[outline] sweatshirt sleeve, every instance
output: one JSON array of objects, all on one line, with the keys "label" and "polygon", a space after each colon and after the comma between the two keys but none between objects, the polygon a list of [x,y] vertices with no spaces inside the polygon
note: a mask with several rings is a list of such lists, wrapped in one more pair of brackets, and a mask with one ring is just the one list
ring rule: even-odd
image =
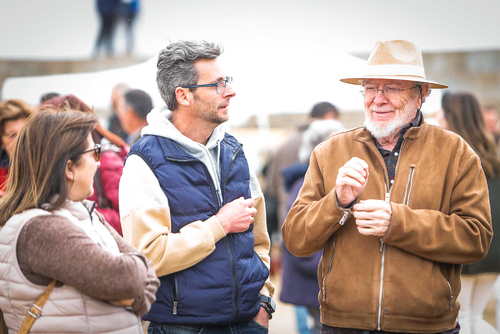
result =
[{"label": "sweatshirt sleeve", "polygon": [[[257,212],[254,218],[254,226],[253,230],[254,234],[254,249],[265,265],[270,269],[270,238],[268,233],[266,221],[265,200],[263,195],[255,173],[251,169],[250,174],[250,186],[252,198],[254,201]],[[261,291],[262,295],[273,297],[275,288],[269,277],[268,277]]]},{"label": "sweatshirt sleeve", "polygon": [[21,269],[27,278],[37,275],[56,280],[73,287],[87,295],[97,299],[112,301],[134,298],[138,298],[142,294],[148,283],[147,265],[141,255],[136,253],[123,254],[115,256],[104,250],[90,239],[83,230],[79,228],[63,217],[48,215],[33,218],[26,223],[20,234],[17,246],[17,253]]},{"label": "sweatshirt sleeve", "polygon": [[158,277],[170,274],[191,267],[204,259],[215,250],[215,244],[226,235],[218,219],[214,215],[205,221],[195,221],[186,225],[177,233],[171,233],[171,219],[168,199],[162,190],[156,177],[147,164],[142,158],[136,155],[130,155],[127,160],[120,183],[120,211],[124,238],[145,255],[152,261]]}]

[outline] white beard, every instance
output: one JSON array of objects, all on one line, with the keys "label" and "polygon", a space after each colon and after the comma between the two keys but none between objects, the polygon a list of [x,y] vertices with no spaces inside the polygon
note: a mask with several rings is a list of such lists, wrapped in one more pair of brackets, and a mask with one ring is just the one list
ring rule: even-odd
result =
[{"label": "white beard", "polygon": [[368,117],[364,120],[364,124],[368,131],[377,139],[388,137],[392,135],[399,129],[406,125],[405,123],[405,119],[395,118],[391,123],[383,125],[374,122]]}]

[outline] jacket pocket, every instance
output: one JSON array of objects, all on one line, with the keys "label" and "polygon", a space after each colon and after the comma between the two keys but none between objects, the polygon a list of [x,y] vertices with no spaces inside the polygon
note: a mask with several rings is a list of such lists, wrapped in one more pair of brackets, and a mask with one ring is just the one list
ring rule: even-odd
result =
[{"label": "jacket pocket", "polygon": [[409,206],[409,203],[412,190],[413,186],[413,179],[415,170],[415,166],[413,165],[410,166],[409,176],[408,178],[403,201],[403,204]]},{"label": "jacket pocket", "polygon": [[172,303],[172,313],[173,315],[177,315],[178,311],[178,303],[179,295],[177,279],[176,275],[172,274],[171,276],[170,274],[170,291]]},{"label": "jacket pocket", "polygon": [[[333,261],[335,256],[336,244],[336,240],[334,240],[333,243],[332,250],[332,254],[328,262],[327,263],[323,263],[323,265],[326,265],[327,271],[323,278],[322,283],[321,292],[322,290],[322,296],[323,302],[326,302],[326,281],[329,275],[331,274],[333,266]],[[325,250],[325,256],[327,253],[325,248]],[[324,259],[322,262],[326,261]]]}]

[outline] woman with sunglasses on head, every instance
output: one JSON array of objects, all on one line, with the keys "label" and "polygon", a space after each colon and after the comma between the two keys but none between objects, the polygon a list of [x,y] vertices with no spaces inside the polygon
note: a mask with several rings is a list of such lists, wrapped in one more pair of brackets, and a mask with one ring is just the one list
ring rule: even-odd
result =
[{"label": "woman with sunglasses on head", "polygon": [[[102,158],[100,166],[95,174],[93,186],[94,192],[88,199],[96,202],[96,210],[102,214],[110,225],[122,236],[122,231],[119,213],[119,199],[118,195],[120,178],[122,174],[124,160],[128,153],[129,147],[121,138],[108,131],[98,124],[92,132],[92,137],[95,143],[102,144]],[[67,108],[84,112],[95,113],[90,107],[74,95],[64,95],[55,97],[45,102],[42,106],[53,106],[59,109]],[[113,148],[119,148],[119,152],[113,151]],[[106,143],[103,139],[106,139]]]},{"label": "woman with sunglasses on head", "polygon": [[[463,137],[480,158],[483,169],[487,179],[491,210],[493,231],[500,231],[500,208],[497,204],[500,200],[500,161],[493,136],[487,132],[479,102],[472,93],[445,93],[442,98],[442,108],[438,113],[436,117],[439,125],[456,133]],[[464,265],[462,269],[461,282],[462,287],[458,299],[461,306],[458,321],[461,327],[460,333],[467,334],[493,334],[498,333],[489,323],[484,320],[483,315],[487,302],[493,291],[494,284],[500,272],[500,244],[495,235],[485,258],[475,263]]]},{"label": "woman with sunglasses on head", "polygon": [[98,122],[94,114],[68,110],[60,111],[50,108],[43,108],[33,115],[26,123],[19,136],[15,147],[6,194],[0,202],[0,308],[10,332],[17,332],[25,319],[35,318],[28,314],[28,310],[36,316],[39,312],[33,304],[44,292],[51,281],[57,282],[43,308],[42,314],[34,323],[31,331],[41,333],[143,333],[139,316],[149,310],[159,283],[151,263],[146,257],[121,238],[94,208],[94,203],[84,200],[92,194],[93,176],[99,166],[100,147],[93,142],[91,132]]}]

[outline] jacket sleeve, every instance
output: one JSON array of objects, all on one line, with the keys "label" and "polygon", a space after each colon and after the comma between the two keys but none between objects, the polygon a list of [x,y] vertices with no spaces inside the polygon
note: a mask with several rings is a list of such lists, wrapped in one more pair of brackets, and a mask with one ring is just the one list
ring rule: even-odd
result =
[{"label": "jacket sleeve", "polygon": [[205,221],[195,221],[186,225],[177,233],[171,233],[171,219],[168,199],[162,190],[156,177],[144,160],[136,155],[131,155],[127,160],[120,183],[120,211],[124,238],[145,255],[152,261],[158,277],[170,274],[191,267],[204,259],[215,250],[215,244],[226,235],[218,219],[214,216]]},{"label": "jacket sleeve", "polygon": [[413,210],[404,204],[391,203],[392,213],[391,225],[387,235],[382,239],[388,244],[433,261],[454,264],[463,264],[478,261],[486,255],[493,235],[489,200],[486,180],[479,159],[475,154],[471,153],[464,161],[458,172],[452,191],[448,214],[435,210]]},{"label": "jacket sleeve", "polygon": [[330,192],[325,193],[325,189],[323,173],[321,166],[321,154],[316,147],[310,159],[310,164],[304,179],[304,183],[283,224],[282,229],[283,240],[286,246],[291,253],[296,256],[309,256],[319,251],[323,248],[330,236],[338,230],[346,219],[352,213],[347,209],[343,209],[338,206],[334,187]]},{"label": "jacket sleeve", "polygon": [[[270,238],[268,233],[266,221],[265,200],[256,176],[254,172],[250,170],[250,186],[252,199],[254,200],[257,213],[254,217],[254,225],[253,229],[254,235],[254,250],[270,271]],[[268,277],[261,291],[262,295],[273,297],[275,288],[270,279],[270,277]]]}]

